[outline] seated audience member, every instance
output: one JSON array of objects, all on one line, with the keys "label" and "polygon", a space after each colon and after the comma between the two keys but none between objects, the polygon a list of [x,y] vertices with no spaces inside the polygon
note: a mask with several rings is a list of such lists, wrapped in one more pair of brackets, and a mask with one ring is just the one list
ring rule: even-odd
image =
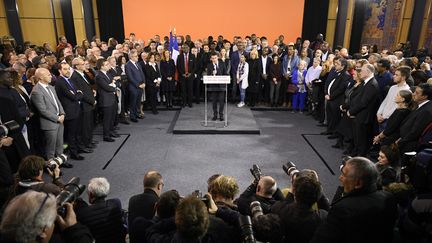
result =
[{"label": "seated audience member", "polygon": [[219,176],[210,183],[210,189],[209,191],[213,199],[218,207],[226,207],[237,211],[237,205],[233,201],[235,197],[239,192],[239,188],[236,180],[234,177],[221,175]]},{"label": "seated audience member", "polygon": [[276,180],[269,176],[265,176],[260,179],[258,183],[252,183],[240,196],[237,200],[238,209],[241,214],[246,215],[251,215],[250,207],[250,203],[254,201],[259,201],[263,210],[264,214],[269,213],[271,207],[275,202],[283,199],[283,194],[277,186]]},{"label": "seated audience member", "polygon": [[394,143],[400,136],[400,127],[406,117],[408,117],[415,105],[412,100],[412,95],[411,91],[407,90],[400,90],[397,94],[395,98],[396,106],[396,110],[392,114],[386,121],[386,125],[384,130],[374,138],[374,144],[389,145]]},{"label": "seated audience member", "polygon": [[396,203],[391,193],[377,189],[377,182],[379,174],[374,163],[363,157],[355,157],[346,161],[344,166],[341,169],[341,174],[339,178],[343,186],[343,192],[342,197],[334,201],[326,219],[318,228],[310,242],[333,242],[392,242],[394,225],[398,214]]},{"label": "seated audience member", "polygon": [[[0,242],[11,243],[15,242],[24,243],[40,242],[44,243],[51,242],[92,243],[93,239],[88,229],[77,222],[76,216],[73,210],[72,204],[68,203],[65,204],[67,212],[64,218],[57,215],[57,205],[55,197],[49,194],[33,191],[29,191],[16,197],[9,203],[4,212],[0,226]],[[55,225],[54,224],[55,220],[61,231],[62,242],[58,239],[50,241],[53,235]]]},{"label": "seated audience member", "polygon": [[158,201],[164,184],[162,177],[160,173],[156,171],[150,171],[145,174],[143,182],[144,186],[144,192],[133,196],[129,200],[129,204],[128,213],[129,211],[128,222],[131,226],[136,217],[142,217],[149,220],[153,218],[155,214],[155,206]]},{"label": "seated audience member", "polygon": [[138,217],[134,220],[133,224],[129,226],[129,235],[131,243],[152,242],[161,242],[170,241],[175,233],[175,229],[174,218],[176,209],[181,199],[180,196],[176,190],[171,190],[161,194],[159,201],[155,204],[156,210],[156,214],[154,218],[150,220],[142,217]]},{"label": "seated audience member", "polygon": [[381,146],[379,153],[378,161],[376,164],[379,174],[378,183],[378,187],[386,187],[390,184],[394,182],[399,182],[400,174],[400,157],[398,149],[396,145],[392,144],[393,145],[387,145]]},{"label": "seated audience member", "polygon": [[400,138],[397,142],[399,149],[401,153],[412,151],[415,151],[420,137],[425,128],[432,122],[432,103],[429,101],[432,97],[432,86],[428,84],[421,84],[416,87],[413,97],[414,102],[418,105],[418,108],[410,113],[410,114],[402,123],[400,127]]},{"label": "seated audience member", "polygon": [[89,200],[89,205],[82,200],[78,200],[76,207],[75,206],[78,221],[82,223],[88,227],[97,242],[111,242],[116,243],[125,242],[126,231],[122,222],[122,209],[120,200],[116,198],[114,199],[106,199],[110,190],[110,185],[106,178],[100,177],[98,178],[92,178],[89,183],[87,189]]},{"label": "seated audience member", "polygon": [[31,155],[26,157],[22,160],[18,169],[17,181],[16,182],[14,188],[13,196],[21,194],[29,190],[31,190],[43,192],[50,193],[56,196],[60,193],[64,185],[61,179],[60,174],[60,170],[58,166],[52,171],[47,168],[47,170],[52,178],[52,182],[45,182],[43,177],[43,173],[45,162],[44,158],[37,156]]},{"label": "seated audience member", "polygon": [[281,224],[285,238],[284,242],[309,242],[318,226],[320,225],[327,215],[326,211],[321,209],[317,210],[313,210],[313,206],[322,195],[320,183],[315,179],[313,179],[308,176],[298,176],[294,181],[293,186],[294,202],[288,205],[278,212],[278,214],[281,220]]}]

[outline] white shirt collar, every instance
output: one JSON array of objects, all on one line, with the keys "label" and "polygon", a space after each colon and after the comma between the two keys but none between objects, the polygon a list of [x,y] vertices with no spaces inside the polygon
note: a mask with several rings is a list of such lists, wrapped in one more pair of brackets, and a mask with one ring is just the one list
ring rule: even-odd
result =
[{"label": "white shirt collar", "polygon": [[365,85],[375,76],[372,76],[368,77],[368,78],[364,80],[364,85]]},{"label": "white shirt collar", "polygon": [[419,104],[417,109],[418,109],[430,101],[428,100],[425,101]]}]

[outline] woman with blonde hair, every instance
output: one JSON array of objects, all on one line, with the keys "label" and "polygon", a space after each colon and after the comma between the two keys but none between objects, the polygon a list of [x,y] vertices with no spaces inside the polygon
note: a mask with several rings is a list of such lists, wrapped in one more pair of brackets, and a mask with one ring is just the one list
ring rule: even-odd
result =
[{"label": "woman with blonde hair", "polygon": [[249,66],[248,83],[248,88],[249,106],[254,107],[257,101],[258,97],[258,89],[260,78],[260,69],[258,55],[258,51],[254,48],[249,54],[249,60],[247,61]]}]

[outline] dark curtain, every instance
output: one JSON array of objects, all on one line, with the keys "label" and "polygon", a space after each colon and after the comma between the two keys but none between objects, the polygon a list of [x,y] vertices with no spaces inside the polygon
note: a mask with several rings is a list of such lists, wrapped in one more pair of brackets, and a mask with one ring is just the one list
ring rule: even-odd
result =
[{"label": "dark curtain", "polygon": [[426,11],[426,1],[415,1],[415,3],[411,22],[408,36],[408,40],[411,42],[413,50],[414,51],[416,50],[420,39],[422,25],[425,9]]},{"label": "dark curtain", "polygon": [[121,43],[124,41],[124,25],[122,5],[122,0],[97,0],[97,7],[99,19],[100,39],[107,41],[111,37],[113,37]]},{"label": "dark curtain", "polygon": [[93,11],[93,4],[92,0],[82,0],[83,9],[84,15],[84,21],[85,25],[86,35],[87,40],[91,40],[95,34],[95,27]]},{"label": "dark curtain", "polygon": [[71,0],[61,0],[60,3],[62,15],[64,29],[66,38],[67,38],[68,42],[74,46],[77,44],[75,30],[74,22],[73,18],[72,5]]},{"label": "dark curtain", "polygon": [[346,22],[348,10],[348,6],[349,2],[347,1],[339,1],[338,4],[338,9],[336,22],[334,40],[333,46],[335,47],[344,45],[344,40],[346,28]]},{"label": "dark curtain", "polygon": [[15,40],[18,45],[23,45],[24,41],[21,27],[19,19],[19,15],[18,13],[16,0],[4,0],[3,2],[4,4],[7,20],[9,31],[11,35]]},{"label": "dark curtain", "polygon": [[358,53],[360,49],[362,35],[364,26],[365,20],[366,11],[368,2],[366,1],[355,1],[354,12],[350,41],[350,47],[349,49],[350,53]]},{"label": "dark curtain", "polygon": [[303,21],[302,32],[302,36],[303,40],[306,39],[311,40],[311,42],[316,39],[316,35],[320,33],[324,36],[326,35],[327,21],[329,4],[329,0],[305,0],[304,7]]}]

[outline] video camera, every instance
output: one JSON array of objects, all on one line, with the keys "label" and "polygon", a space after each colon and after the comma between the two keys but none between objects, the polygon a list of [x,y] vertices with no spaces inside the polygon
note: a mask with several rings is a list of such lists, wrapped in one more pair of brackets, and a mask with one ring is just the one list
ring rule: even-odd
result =
[{"label": "video camera", "polygon": [[285,173],[292,178],[294,178],[297,174],[298,172],[299,174],[299,171],[296,166],[292,161],[288,161],[285,165],[282,166]]},{"label": "video camera", "polygon": [[240,230],[241,236],[241,242],[244,243],[256,243],[252,226],[252,221],[250,217],[251,216],[240,215],[238,219],[239,226],[241,231]]},{"label": "video camera", "polygon": [[[401,170],[401,181],[406,183],[407,179],[414,187],[418,193],[432,192],[432,149],[427,148],[417,152],[409,152],[405,153],[402,157]],[[405,177],[408,176],[408,178]]]},{"label": "video camera", "polygon": [[258,182],[263,175],[261,171],[261,170],[258,165],[254,164],[250,170],[251,173],[255,179],[256,182]]},{"label": "video camera", "polygon": [[15,120],[11,120],[11,121],[6,122],[2,124],[0,124],[0,138],[5,137],[18,131],[19,131],[20,127],[20,126]]},{"label": "video camera", "polygon": [[70,203],[74,201],[79,198],[80,195],[85,191],[86,187],[85,185],[79,184],[80,182],[80,178],[78,177],[73,177],[64,187],[60,194],[56,197],[58,214],[64,217],[66,213],[66,210],[64,206],[65,203]]},{"label": "video camera", "polygon": [[66,162],[68,158],[67,155],[63,154],[60,155],[60,156],[53,158],[46,162],[44,166],[52,171],[56,168],[57,164],[59,166]]},{"label": "video camera", "polygon": [[256,218],[262,215],[264,215],[263,210],[259,201],[255,201],[251,202],[250,206],[251,214],[253,218]]}]

